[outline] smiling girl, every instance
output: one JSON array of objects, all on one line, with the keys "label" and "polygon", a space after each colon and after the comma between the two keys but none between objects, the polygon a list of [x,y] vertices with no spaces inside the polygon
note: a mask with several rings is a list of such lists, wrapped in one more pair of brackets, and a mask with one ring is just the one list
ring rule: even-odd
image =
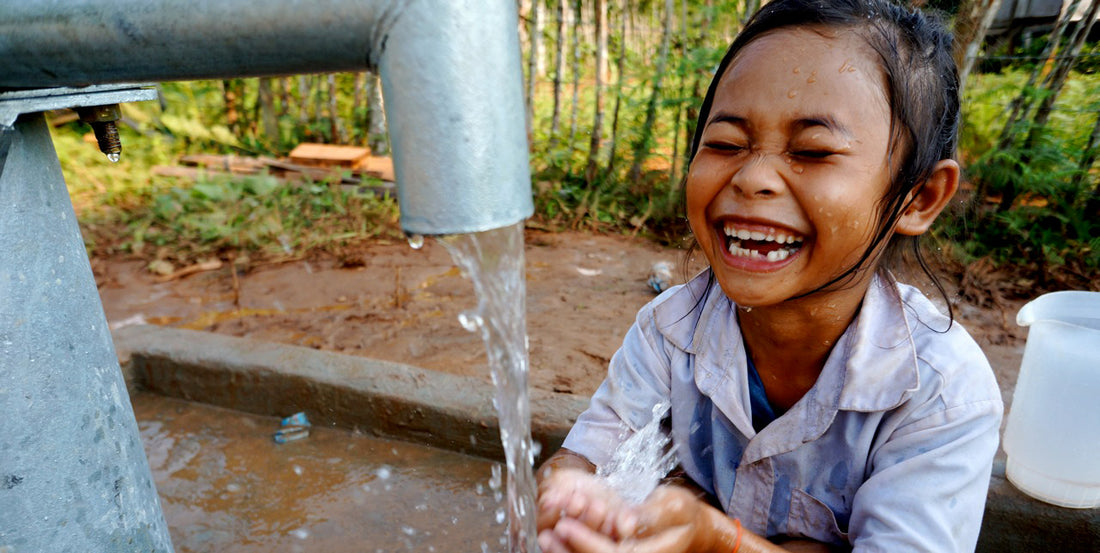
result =
[{"label": "smiling girl", "polygon": [[[973,551],[979,531],[1002,411],[1001,396],[985,356],[962,327],[941,313],[916,289],[896,281],[882,260],[908,244],[919,257],[915,239],[928,229],[957,190],[960,169],[954,159],[959,109],[957,72],[951,57],[951,38],[938,21],[883,0],[774,0],[756,14],[726,53],[702,105],[686,183],[686,217],[710,268],[683,286],[671,288],[642,309],[610,364],[608,376],[558,452],[540,469],[539,542],[545,552],[678,551],[752,552],[780,550]],[[628,505],[591,474],[629,434],[642,428],[660,402],[672,403],[666,426],[688,486],[662,486],[641,505]]]}]

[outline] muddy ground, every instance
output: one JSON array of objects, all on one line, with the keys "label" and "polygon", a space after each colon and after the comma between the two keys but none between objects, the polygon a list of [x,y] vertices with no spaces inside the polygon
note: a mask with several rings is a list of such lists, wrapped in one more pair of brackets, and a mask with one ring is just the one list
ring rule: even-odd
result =
[{"label": "muddy ground", "polygon": [[[297,345],[397,362],[489,380],[481,337],[466,331],[456,320],[460,313],[476,306],[472,285],[463,277],[441,245],[430,240],[420,251],[404,243],[377,241],[339,259],[322,257],[238,264],[235,272],[227,262],[217,268],[169,278],[149,272],[145,261],[116,258],[92,260],[108,321],[113,328],[146,322]],[[527,302],[531,387],[589,396],[602,380],[607,364],[639,308],[655,296],[645,282],[655,261],[674,262],[676,281],[682,281],[683,252],[627,236],[527,230]],[[955,314],[989,355],[1007,404],[1010,400],[1027,332],[1015,326],[1015,314],[1023,302],[1006,300],[1001,307],[977,308],[960,302]],[[698,261],[686,263],[691,271],[700,268]]]}]

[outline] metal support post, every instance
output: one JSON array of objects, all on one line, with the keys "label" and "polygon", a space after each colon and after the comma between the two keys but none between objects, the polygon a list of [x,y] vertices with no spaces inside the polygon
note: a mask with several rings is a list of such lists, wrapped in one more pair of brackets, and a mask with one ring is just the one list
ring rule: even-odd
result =
[{"label": "metal support post", "polygon": [[0,128],[0,387],[0,551],[8,553],[73,552],[119,553],[172,552],[170,540],[79,228],[44,117],[39,113],[20,116],[12,127]]}]

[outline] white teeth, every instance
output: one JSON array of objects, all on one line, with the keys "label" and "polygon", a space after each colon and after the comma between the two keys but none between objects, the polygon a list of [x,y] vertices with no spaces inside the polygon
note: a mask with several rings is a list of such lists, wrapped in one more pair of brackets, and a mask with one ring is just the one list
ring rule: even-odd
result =
[{"label": "white teeth", "polygon": [[772,241],[781,244],[791,244],[802,241],[795,236],[790,235],[770,229],[767,233],[760,231],[752,231],[744,229],[738,229],[732,224],[726,224],[723,229],[726,236],[740,240]]},{"label": "white teeth", "polygon": [[772,262],[785,260],[790,254],[790,251],[786,249],[781,249],[777,250],[770,251],[766,256],[767,260]]}]

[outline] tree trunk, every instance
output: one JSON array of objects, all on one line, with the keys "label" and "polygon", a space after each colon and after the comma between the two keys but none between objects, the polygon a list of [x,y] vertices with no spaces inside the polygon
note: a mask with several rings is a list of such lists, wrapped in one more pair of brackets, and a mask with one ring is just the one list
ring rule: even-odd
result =
[{"label": "tree trunk", "polygon": [[275,96],[273,90],[272,83],[273,79],[269,78],[260,78],[258,84],[258,93],[257,102],[260,108],[260,116],[262,132],[265,137],[265,142],[277,147],[281,144],[278,120],[275,108]]},{"label": "tree trunk", "polygon": [[241,108],[240,103],[243,97],[239,79],[222,80],[223,92],[223,98],[227,125],[231,132],[235,134],[239,134],[241,130]]},{"label": "tree trunk", "polygon": [[616,67],[616,77],[615,102],[613,110],[609,149],[610,153],[605,173],[611,176],[614,172],[616,159],[617,139],[620,109],[622,103],[624,78],[624,70],[627,48],[627,33],[626,35],[628,17],[625,9],[627,0],[620,0],[618,14],[620,21]]},{"label": "tree trunk", "polygon": [[551,129],[550,133],[551,139],[551,147],[556,146],[558,138],[560,119],[561,88],[564,69],[564,53],[565,45],[564,28],[565,0],[558,0],[555,14],[556,34],[555,57],[554,61],[555,69],[553,83],[553,103]]},{"label": "tree trunk", "polygon": [[582,20],[581,4],[581,0],[574,0],[573,7],[573,31],[571,43],[572,49],[572,73],[573,85],[569,140],[568,145],[571,150],[573,148],[577,127],[578,108],[579,98],[580,68],[580,52],[579,38]]},{"label": "tree trunk", "polygon": [[646,116],[639,139],[635,144],[632,163],[629,173],[630,181],[639,182],[641,178],[641,167],[648,157],[650,152],[656,122],[657,110],[662,80],[666,71],[671,35],[671,25],[672,13],[674,9],[673,0],[664,0],[664,16],[660,50],[652,89],[646,111]]},{"label": "tree trunk", "polygon": [[964,0],[955,19],[954,31],[956,39],[954,55],[956,63],[959,69],[959,88],[961,93],[986,35],[1001,4],[1001,0]]},{"label": "tree trunk", "polygon": [[369,72],[367,81],[368,87],[368,114],[369,120],[368,125],[369,147],[375,155],[384,155],[389,153],[387,134],[387,126],[380,80],[377,74]]},{"label": "tree trunk", "polygon": [[610,82],[610,73],[608,55],[609,28],[608,27],[608,6],[606,0],[592,0],[596,11],[596,17],[600,19],[596,26],[596,42],[597,60],[596,69],[600,80],[604,83]]},{"label": "tree trunk", "polygon": [[308,110],[310,105],[310,89],[309,80],[306,75],[298,75],[298,121],[300,126],[307,128],[302,130],[308,134],[308,126],[310,121]]},{"label": "tree trunk", "polygon": [[526,92],[526,126],[529,137],[534,130],[534,112],[536,89],[539,67],[541,38],[540,25],[540,0],[533,0],[530,7],[529,34],[528,68]]},{"label": "tree trunk", "polygon": [[672,128],[674,140],[670,160],[668,189],[670,198],[678,188],[679,176],[681,172],[680,137],[680,127],[684,109],[684,101],[688,77],[687,75],[688,61],[687,57],[688,35],[687,0],[681,0],[680,30],[679,53],[680,70],[678,72],[679,82],[676,111]]},{"label": "tree trunk", "polygon": [[355,142],[363,143],[367,142],[363,136],[358,133],[364,128],[360,124],[363,120],[361,114],[362,102],[362,98],[364,91],[365,77],[365,73],[359,72],[353,74],[353,88],[352,107],[350,120],[351,130],[349,134],[355,139],[356,135],[361,138]]},{"label": "tree trunk", "polygon": [[603,69],[607,64],[607,52],[606,11],[605,0],[593,0],[594,19],[596,33],[598,37],[602,36],[602,43],[598,40],[598,46],[596,52],[594,96],[594,116],[589,148],[589,152],[585,172],[586,183],[591,186],[595,183],[598,172],[598,161],[602,139],[603,109],[602,97],[604,82]]},{"label": "tree trunk", "polygon": [[338,98],[339,94],[336,79],[336,75],[331,73],[327,75],[328,107],[328,111],[330,122],[330,131],[331,141],[341,144],[345,144],[347,140],[344,129],[345,125],[341,124],[338,106]]}]

